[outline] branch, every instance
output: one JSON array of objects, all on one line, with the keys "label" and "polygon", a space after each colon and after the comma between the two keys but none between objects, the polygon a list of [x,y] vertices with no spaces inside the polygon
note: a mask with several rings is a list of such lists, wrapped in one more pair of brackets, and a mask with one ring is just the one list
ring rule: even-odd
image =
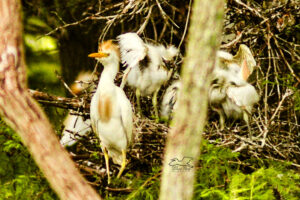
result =
[{"label": "branch", "polygon": [[90,104],[86,102],[87,101],[82,98],[69,98],[52,95],[47,93],[29,89],[28,91],[30,95],[40,103],[48,105],[65,109],[69,109],[77,111],[79,110],[84,111],[88,113],[89,111]]}]

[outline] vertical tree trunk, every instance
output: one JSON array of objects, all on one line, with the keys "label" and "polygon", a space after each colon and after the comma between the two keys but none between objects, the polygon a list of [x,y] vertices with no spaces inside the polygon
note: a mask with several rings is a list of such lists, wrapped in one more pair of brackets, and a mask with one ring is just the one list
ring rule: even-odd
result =
[{"label": "vertical tree trunk", "polygon": [[35,101],[31,98],[27,91],[26,81],[25,66],[22,43],[22,30],[20,12],[20,4],[19,0],[1,0],[0,3],[0,90],[0,111],[6,122],[18,132],[24,143],[28,148],[36,162],[42,170],[53,188],[61,199],[83,200],[91,200],[100,199],[96,192],[88,185],[77,169],[65,150],[61,147],[50,124],[42,111]]},{"label": "vertical tree trunk", "polygon": [[[190,28],[189,33],[186,58],[183,65],[182,74],[183,87],[179,99],[179,106],[175,114],[174,121],[174,126],[168,136],[164,161],[162,180],[160,195],[160,200],[173,199],[179,200],[184,199],[191,199],[193,194],[195,167],[200,151],[201,135],[206,121],[207,105],[207,96],[210,82],[209,78],[214,66],[216,52],[219,47],[221,31],[223,19],[223,12],[224,0],[195,0],[193,4]],[[185,166],[175,166],[176,162]]]}]

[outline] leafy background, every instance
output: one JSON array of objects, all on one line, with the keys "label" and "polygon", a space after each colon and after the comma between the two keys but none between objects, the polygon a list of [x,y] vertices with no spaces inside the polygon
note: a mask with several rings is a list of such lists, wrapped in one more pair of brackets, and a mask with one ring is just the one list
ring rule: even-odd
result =
[{"label": "leafy background", "polygon": [[[299,199],[300,193],[300,181],[299,168],[295,168],[288,162],[278,162],[267,158],[244,157],[239,153],[233,153],[232,149],[218,146],[218,140],[213,144],[204,139],[201,148],[201,154],[197,168],[194,199],[234,199],[238,200],[247,199]],[[41,3],[37,1],[24,1],[26,5],[24,15],[24,42],[26,50],[26,55],[28,82],[30,88],[43,91],[62,96],[66,95],[65,91],[56,74],[61,74],[64,70],[60,58],[61,43],[58,43],[58,37],[44,36],[45,31],[51,31],[56,22],[50,14],[47,19],[42,14],[34,16],[35,11],[28,11],[29,3]],[[22,144],[18,135],[1,120],[0,125],[0,199],[22,200],[33,199],[58,199],[34,162],[27,150]],[[112,187],[129,189],[122,192],[113,192],[98,187],[94,188],[106,199],[144,199],[149,200],[158,199],[161,167],[158,163],[150,167],[146,173],[140,174],[133,172],[128,172],[123,180],[114,180]],[[41,105],[49,117],[58,136],[60,137],[62,120],[66,114],[66,110]],[[295,91],[293,108],[298,114],[300,110],[300,94],[291,75],[283,72],[279,77],[278,81],[281,86],[291,88]],[[284,38],[289,38],[298,30],[299,35],[299,23],[281,33]],[[72,9],[72,5],[90,5],[85,1],[69,1],[67,7]],[[262,87],[266,84],[276,85],[275,80],[261,81]],[[293,61],[292,66],[295,70],[299,70],[299,63]],[[38,11],[42,13],[46,11],[45,7],[41,6]],[[77,12],[75,8],[70,11],[74,17]],[[261,66],[267,65],[266,61],[262,59]],[[55,23],[49,25],[50,20],[55,21]],[[100,157],[96,153],[95,158]],[[58,6],[59,1],[55,1]],[[96,174],[94,179],[98,178]]]}]

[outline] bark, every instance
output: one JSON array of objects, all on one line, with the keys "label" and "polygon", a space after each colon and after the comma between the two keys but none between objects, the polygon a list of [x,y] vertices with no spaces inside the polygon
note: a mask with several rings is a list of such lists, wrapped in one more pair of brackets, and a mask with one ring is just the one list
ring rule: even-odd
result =
[{"label": "bark", "polygon": [[[210,1],[202,0],[195,0],[193,4],[191,20],[187,48],[187,53],[182,70],[182,76],[183,88],[180,92],[179,105],[174,118],[174,124],[168,136],[164,160],[162,180],[160,195],[160,200],[173,199],[191,199],[193,194],[194,182],[195,166],[200,153],[200,147],[201,137],[206,120],[207,108],[207,97],[210,80],[210,75],[214,68],[216,50],[219,49],[222,24],[223,20],[223,12],[224,0],[214,0]],[[174,167],[175,162],[185,165],[183,166]],[[171,160],[178,158],[176,160],[171,163]],[[189,160],[191,161],[188,165]]]},{"label": "bark", "polygon": [[36,162],[41,169],[53,188],[61,199],[70,199],[74,200],[85,199],[100,199],[96,192],[88,185],[77,169],[65,150],[60,145],[49,122],[41,109],[31,97],[27,90],[26,82],[24,57],[22,43],[22,30],[20,12],[20,4],[19,0],[2,0],[0,3],[0,83],[0,108],[1,114],[9,125],[16,130],[21,137],[23,142],[28,148]]}]

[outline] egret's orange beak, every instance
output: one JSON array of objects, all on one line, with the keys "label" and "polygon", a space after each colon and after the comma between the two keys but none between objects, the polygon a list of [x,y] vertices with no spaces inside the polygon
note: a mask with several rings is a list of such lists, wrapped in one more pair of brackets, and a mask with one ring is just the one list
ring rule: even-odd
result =
[{"label": "egret's orange beak", "polygon": [[96,53],[92,53],[87,56],[89,57],[98,58],[107,57],[110,55],[107,53],[102,52],[98,52]]}]

